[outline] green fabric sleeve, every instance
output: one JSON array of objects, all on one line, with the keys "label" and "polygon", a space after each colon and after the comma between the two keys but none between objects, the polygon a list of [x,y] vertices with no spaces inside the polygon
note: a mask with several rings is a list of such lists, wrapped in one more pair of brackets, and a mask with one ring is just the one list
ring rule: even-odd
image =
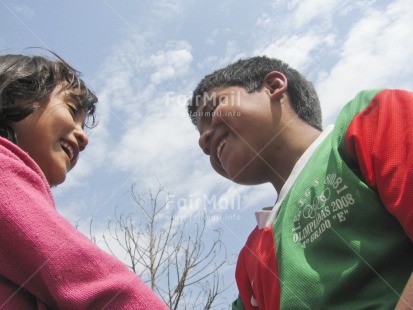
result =
[{"label": "green fabric sleeve", "polygon": [[232,303],[232,310],[245,310],[245,307],[241,299],[241,296],[237,296],[239,297]]}]

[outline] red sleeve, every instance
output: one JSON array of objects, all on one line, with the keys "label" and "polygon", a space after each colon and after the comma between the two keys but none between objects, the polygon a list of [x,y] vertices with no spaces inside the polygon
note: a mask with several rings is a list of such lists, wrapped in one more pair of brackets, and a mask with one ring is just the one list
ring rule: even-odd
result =
[{"label": "red sleeve", "polygon": [[272,227],[266,227],[262,229],[256,227],[249,237],[245,246],[241,251],[237,262],[236,273],[236,279],[241,298],[246,310],[267,309],[277,310],[280,306],[280,287],[276,257],[274,239]]},{"label": "red sleeve", "polygon": [[[167,309],[154,293],[132,272],[122,263],[97,247],[57,213],[47,184],[41,174],[36,170],[37,166],[27,167],[30,160],[22,161],[23,155],[19,158],[0,145],[1,172],[0,177],[0,242],[1,246],[0,257],[0,309],[16,309],[15,305],[21,304],[23,299],[30,300],[28,292],[50,307],[56,307],[61,309]],[[10,292],[14,286],[14,294],[7,297],[4,292]]]},{"label": "red sleeve", "polygon": [[346,134],[346,146],[351,157],[358,162],[362,174],[367,184],[372,188],[377,191],[383,203],[390,213],[394,215],[399,221],[409,237],[413,241],[413,93],[399,90],[388,90],[378,93],[364,110],[355,116],[350,125]]},{"label": "red sleeve", "polygon": [[[236,268],[236,280],[239,292],[239,299],[241,299],[243,306],[246,310],[251,309],[251,306],[249,301],[253,295],[253,291],[249,279],[248,281],[248,276],[246,268],[245,254],[246,248],[245,250],[245,246],[241,251],[238,257]],[[243,300],[247,301],[249,302],[243,302],[245,301]]]}]

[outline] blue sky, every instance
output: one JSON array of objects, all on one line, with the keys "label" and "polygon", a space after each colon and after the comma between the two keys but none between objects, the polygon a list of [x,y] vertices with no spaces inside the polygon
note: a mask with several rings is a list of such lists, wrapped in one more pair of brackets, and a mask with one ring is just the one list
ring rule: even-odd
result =
[{"label": "blue sky", "polygon": [[[198,134],[186,114],[185,104],[195,86],[203,76],[239,58],[262,54],[283,59],[304,73],[316,86],[322,103],[324,126],[333,123],[340,108],[360,90],[368,88],[413,88],[413,3],[409,0],[376,1],[372,0],[282,0],[244,1],[226,0],[196,1],[192,0],[172,1],[167,0],[153,1],[110,0],[102,1],[0,0],[0,50],[4,53],[25,53],[25,47],[38,46],[55,51],[81,72],[85,80],[99,97],[99,125],[89,133],[90,142],[77,167],[69,176],[65,184],[53,189],[59,211],[86,232],[89,219],[93,216],[98,230],[104,226],[116,206],[128,208],[134,205],[128,192],[133,183],[140,193],[161,186],[173,194],[171,204],[182,218],[192,216],[191,220],[196,221],[196,215],[203,211],[210,216],[209,227],[211,231],[220,226],[223,230],[223,239],[230,254],[238,253],[255,224],[254,211],[273,204],[277,195],[269,184],[251,187],[236,185],[215,174],[209,164],[209,160],[198,147]],[[227,283],[231,283],[235,267],[230,263],[225,272]],[[235,284],[228,294],[229,299],[235,298]]]}]

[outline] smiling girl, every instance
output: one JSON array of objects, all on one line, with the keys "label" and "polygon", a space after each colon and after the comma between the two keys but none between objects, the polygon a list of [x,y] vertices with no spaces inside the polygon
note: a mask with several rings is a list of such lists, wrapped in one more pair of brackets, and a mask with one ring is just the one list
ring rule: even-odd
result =
[{"label": "smiling girl", "polygon": [[41,56],[3,55],[0,59],[0,246],[0,309],[162,309],[166,308],[149,288],[133,273],[119,261],[102,251],[78,231],[56,211],[50,187],[63,183],[67,174],[77,163],[79,153],[86,148],[89,140],[83,128],[95,125],[95,106],[97,98],[79,77],[79,73],[58,56],[53,61]]}]

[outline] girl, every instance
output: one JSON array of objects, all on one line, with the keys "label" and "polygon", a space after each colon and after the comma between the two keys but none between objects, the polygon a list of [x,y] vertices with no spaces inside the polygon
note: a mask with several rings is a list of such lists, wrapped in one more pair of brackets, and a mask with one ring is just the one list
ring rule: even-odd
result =
[{"label": "girl", "polygon": [[0,59],[0,264],[0,309],[165,309],[166,307],[146,285],[123,264],[97,247],[57,213],[49,186],[61,184],[69,171],[75,166],[80,152],[86,148],[89,141],[83,127],[94,126],[96,97],[79,77],[79,73],[59,57],[53,61],[41,56],[3,55]]}]

